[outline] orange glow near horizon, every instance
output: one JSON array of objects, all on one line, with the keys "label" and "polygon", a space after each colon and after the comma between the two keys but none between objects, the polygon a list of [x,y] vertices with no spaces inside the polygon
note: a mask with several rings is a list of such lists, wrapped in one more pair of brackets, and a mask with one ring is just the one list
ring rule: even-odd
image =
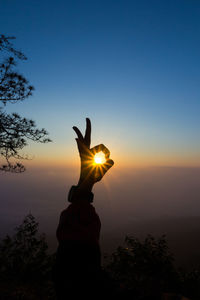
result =
[{"label": "orange glow near horizon", "polygon": [[[116,145],[109,146],[111,153],[110,157],[114,160],[115,165],[115,169],[127,168],[129,169],[133,168],[158,167],[166,166],[173,167],[200,167],[200,156],[197,151],[191,152],[186,152],[179,153],[178,151],[173,153],[164,152],[159,152],[147,151],[146,149],[142,152],[135,151],[131,151],[131,149],[126,149],[126,153],[124,153],[123,149],[116,147]],[[30,154],[30,160],[22,160],[25,166],[50,168],[77,168],[79,171],[80,163],[80,158],[77,150],[74,145],[68,147],[54,144],[50,144],[45,146],[43,145],[37,148],[31,147],[31,149],[23,152]],[[96,154],[100,155],[101,151]],[[101,154],[105,160],[105,156]]]},{"label": "orange glow near horizon", "polygon": [[[181,157],[175,156],[173,157],[161,155],[157,156],[153,156],[137,155],[136,153],[131,157],[125,156],[127,157],[117,156],[113,155],[112,157],[115,163],[115,167],[120,168],[132,168],[136,167],[136,168],[140,167],[144,168],[145,167],[160,167],[164,166],[175,167],[200,167],[200,160],[196,157]],[[51,155],[43,157],[42,155],[37,155],[32,159],[28,161],[21,161],[26,165],[41,167],[74,167],[79,168],[80,164],[80,159],[78,155],[76,156],[61,157],[61,156],[56,157],[52,157]],[[96,162],[97,166],[105,162]]]}]

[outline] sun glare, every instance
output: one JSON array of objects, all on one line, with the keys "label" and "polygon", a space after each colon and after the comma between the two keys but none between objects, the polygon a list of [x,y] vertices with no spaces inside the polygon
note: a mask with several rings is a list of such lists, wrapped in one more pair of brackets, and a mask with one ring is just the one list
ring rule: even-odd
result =
[{"label": "sun glare", "polygon": [[105,163],[106,159],[105,161],[105,156],[103,152],[99,152],[95,154],[94,159],[95,164],[101,164]]}]

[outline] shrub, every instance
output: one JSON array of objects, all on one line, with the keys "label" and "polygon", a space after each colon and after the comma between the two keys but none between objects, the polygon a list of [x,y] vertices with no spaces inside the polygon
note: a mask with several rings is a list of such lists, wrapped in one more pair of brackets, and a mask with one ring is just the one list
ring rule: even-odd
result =
[{"label": "shrub", "polygon": [[[15,233],[11,238],[8,234],[0,243],[0,269],[1,291],[3,288],[5,295],[8,294],[8,298],[4,296],[5,299],[38,299],[48,289],[50,294],[53,293],[51,278],[51,273],[54,256],[47,253],[48,247],[43,233],[41,236],[38,232],[38,224],[35,220],[34,215],[28,214],[24,219],[21,225],[15,229]],[[44,298],[48,300],[48,297]]]},{"label": "shrub", "polygon": [[144,299],[154,297],[151,299],[160,299],[162,292],[167,291],[171,291],[176,292],[180,287],[180,281],[179,274],[175,268],[173,255],[170,253],[165,236],[163,236],[157,239],[150,235],[148,235],[143,242],[134,237],[125,237],[125,247],[118,247],[116,251],[112,255],[106,268],[127,292],[127,290],[138,299]]}]

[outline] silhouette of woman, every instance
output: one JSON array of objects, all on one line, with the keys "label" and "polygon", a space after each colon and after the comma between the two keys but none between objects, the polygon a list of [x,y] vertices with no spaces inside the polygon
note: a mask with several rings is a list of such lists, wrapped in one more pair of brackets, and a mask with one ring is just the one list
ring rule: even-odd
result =
[{"label": "silhouette of woman", "polygon": [[[65,299],[69,296],[80,296],[90,298],[98,298],[101,294],[104,280],[102,275],[101,266],[101,255],[99,243],[101,224],[100,219],[91,203],[93,202],[93,196],[92,189],[94,184],[102,179],[106,172],[113,166],[114,162],[109,158],[110,152],[103,144],[90,148],[91,138],[91,122],[87,117],[86,122],[86,129],[84,138],[78,127],[72,127],[77,135],[76,139],[81,161],[81,165],[80,178],[77,186],[72,186],[68,195],[68,200],[71,204],[61,213],[59,223],[56,234],[59,244],[56,256],[56,262],[54,276],[56,292],[58,300]],[[106,161],[103,165],[94,164],[94,154],[101,151],[104,152]]]}]

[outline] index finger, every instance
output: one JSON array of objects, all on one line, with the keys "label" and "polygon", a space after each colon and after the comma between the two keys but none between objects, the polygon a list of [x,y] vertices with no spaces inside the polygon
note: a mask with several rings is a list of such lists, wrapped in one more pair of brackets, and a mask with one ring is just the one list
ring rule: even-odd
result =
[{"label": "index finger", "polygon": [[73,126],[73,130],[75,131],[77,135],[79,140],[83,142],[84,142],[84,139],[82,134],[79,129],[75,126]]}]

